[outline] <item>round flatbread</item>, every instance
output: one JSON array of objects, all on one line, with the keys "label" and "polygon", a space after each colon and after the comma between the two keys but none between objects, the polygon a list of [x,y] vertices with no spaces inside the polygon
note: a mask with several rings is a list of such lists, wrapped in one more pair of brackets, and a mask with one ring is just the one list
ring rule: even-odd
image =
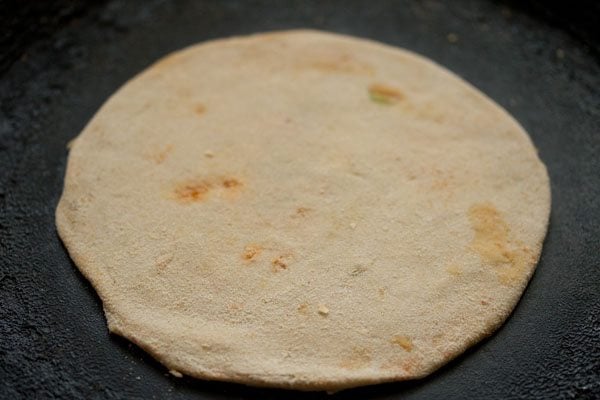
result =
[{"label": "round flatbread", "polygon": [[212,41],[194,46],[164,58],[127,83],[104,104],[71,147],[63,194],[55,216],[59,233],[78,268],[90,280],[102,300],[110,331],[137,343],[177,375],[306,390],[336,390],[362,385],[424,377],[493,331],[507,318],[530,279],[541,251],[549,217],[550,195],[547,173],[525,131],[502,108],[451,72],[414,53],[366,40],[312,31],[291,31]]}]

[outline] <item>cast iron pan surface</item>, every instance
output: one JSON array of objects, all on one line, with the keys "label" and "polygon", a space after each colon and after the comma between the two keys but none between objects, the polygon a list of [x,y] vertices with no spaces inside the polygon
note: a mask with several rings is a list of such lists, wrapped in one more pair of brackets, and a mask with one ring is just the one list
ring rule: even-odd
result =
[{"label": "cast iron pan surface", "polygon": [[[600,125],[600,69],[595,32],[561,27],[564,14],[549,21],[509,7],[504,3],[477,1],[176,1],[110,1],[88,4],[60,0],[53,15],[24,23],[12,19],[13,32],[3,32],[0,96],[0,399],[68,398],[101,399],[313,399],[421,399],[600,398]],[[67,156],[66,143],[76,136],[108,96],[130,78],[158,58],[184,46],[219,37],[298,27],[309,27],[365,37],[414,50],[442,64],[475,85],[512,113],[530,134],[548,168],[552,185],[552,213],[549,231],[537,271],[512,316],[497,333],[429,377],[422,380],[381,385],[350,390],[333,395],[262,389],[169,376],[164,367],[126,340],[108,334],[100,302],[91,286],[76,269],[56,233],[53,214],[61,192]],[[599,19],[597,6],[590,8],[588,21]]]}]

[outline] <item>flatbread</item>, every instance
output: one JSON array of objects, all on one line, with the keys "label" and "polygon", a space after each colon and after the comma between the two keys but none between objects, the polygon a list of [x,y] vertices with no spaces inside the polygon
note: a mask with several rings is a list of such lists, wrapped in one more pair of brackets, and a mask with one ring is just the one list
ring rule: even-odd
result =
[{"label": "flatbread", "polygon": [[76,265],[97,290],[104,307],[109,329],[142,347],[177,375],[303,390],[337,390],[356,386],[424,377],[494,331],[510,314],[535,269],[549,220],[550,198],[548,175],[524,129],[498,105],[464,81],[433,62],[408,51],[357,38],[312,31],[288,31],[206,42],[167,56],[124,85],[102,107],[71,146],[63,194],[55,214],[58,231]]}]

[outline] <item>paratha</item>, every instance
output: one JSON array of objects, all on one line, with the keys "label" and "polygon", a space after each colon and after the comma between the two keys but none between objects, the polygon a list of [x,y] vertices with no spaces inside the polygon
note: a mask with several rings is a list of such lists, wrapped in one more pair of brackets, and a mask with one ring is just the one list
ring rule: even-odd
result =
[{"label": "paratha", "polygon": [[465,81],[430,60],[409,51],[362,39],[316,31],[296,30],[209,41],[168,55],[128,82],[107,101],[71,145],[63,193],[56,214],[57,229],[74,262],[100,295],[110,331],[139,345],[177,375],[302,390],[332,390],[426,376],[498,328],[514,308],[534,271],[548,224],[550,199],[548,175],[525,131],[506,111]]}]

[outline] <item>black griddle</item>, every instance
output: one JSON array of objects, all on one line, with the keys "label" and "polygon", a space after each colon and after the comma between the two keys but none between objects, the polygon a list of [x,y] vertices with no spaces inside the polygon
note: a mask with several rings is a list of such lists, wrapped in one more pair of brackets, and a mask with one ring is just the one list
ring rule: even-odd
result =
[{"label": "black griddle", "polygon": [[[367,399],[421,399],[600,398],[600,39],[595,26],[600,23],[600,8],[596,1],[543,2],[450,1],[257,1],[73,1],[59,0],[54,2],[8,1],[0,3],[1,40],[0,80],[0,398],[5,399]],[[552,185],[552,211],[550,227],[538,269],[512,316],[498,332],[426,379],[353,389],[332,395],[255,388],[169,376],[165,368],[128,341],[108,334],[99,297],[73,265],[54,228],[54,210],[62,190],[68,141],[76,136],[104,101],[128,79],[165,54],[191,44],[215,38],[263,31],[309,27],[369,38],[416,51],[453,70],[505,107],[527,129],[549,171]]]}]

